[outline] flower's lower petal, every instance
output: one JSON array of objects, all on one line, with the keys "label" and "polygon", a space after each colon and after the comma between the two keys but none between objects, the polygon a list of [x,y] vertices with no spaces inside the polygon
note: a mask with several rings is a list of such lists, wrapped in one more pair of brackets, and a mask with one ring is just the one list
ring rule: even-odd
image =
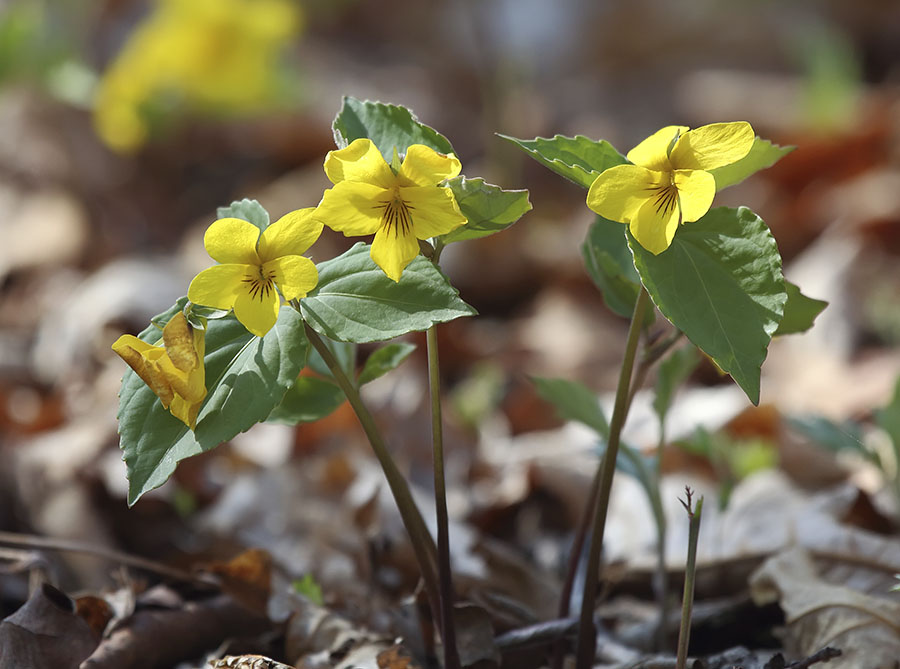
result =
[{"label": "flower's lower petal", "polygon": [[204,245],[209,255],[219,263],[228,264],[258,264],[258,259],[256,247],[261,231],[254,225],[241,219],[233,218],[224,218],[213,222],[207,230],[204,236]]},{"label": "flower's lower petal", "polygon": [[677,229],[680,217],[678,206],[666,208],[660,210],[654,201],[650,200],[641,207],[637,214],[630,222],[630,231],[641,246],[655,255],[659,254],[666,250],[670,245]]},{"label": "flower's lower petal", "polygon": [[755,133],[748,122],[712,123],[684,133],[676,143],[670,155],[670,161],[675,169],[698,170],[710,170],[736,162],[746,156],[754,145]]},{"label": "flower's lower petal", "polygon": [[413,222],[413,234],[419,239],[426,239],[448,233],[466,223],[467,219],[461,212],[453,194],[449,188],[442,188],[433,186],[417,187],[399,187],[400,197],[406,204]]},{"label": "flower's lower petal", "polygon": [[626,156],[628,160],[637,165],[656,171],[667,171],[671,169],[668,156],[668,149],[675,138],[688,130],[687,126],[673,126],[662,128],[630,150]]},{"label": "flower's lower petal", "polygon": [[587,204],[589,208],[607,219],[624,223],[630,222],[642,207],[653,195],[665,175],[636,165],[619,165],[606,170],[597,177],[590,188],[587,197]]},{"label": "flower's lower petal", "polygon": [[244,280],[253,275],[255,271],[254,267],[244,264],[224,264],[214,266],[200,272],[191,282],[188,289],[188,298],[193,303],[214,308],[228,310],[232,308],[238,295],[242,293],[245,285]]},{"label": "flower's lower petal", "polygon": [[312,261],[305,257],[297,255],[291,255],[278,258],[265,264],[263,270],[266,275],[273,275],[273,279],[286,300],[304,297],[315,287],[318,281],[318,272]]},{"label": "flower's lower petal", "polygon": [[260,337],[264,336],[274,325],[277,320],[280,306],[280,300],[276,291],[272,290],[267,293],[257,293],[255,297],[247,293],[241,293],[234,302],[234,313],[238,320],[253,334]]},{"label": "flower's lower petal", "polygon": [[376,145],[370,140],[366,138],[358,138],[342,149],[330,151],[325,157],[324,168],[327,176],[333,184],[349,181],[369,183],[385,189],[392,186],[396,178]]},{"label": "flower's lower petal", "polygon": [[293,211],[283,216],[269,226],[262,233],[259,244],[259,256],[263,262],[282,256],[293,255],[301,255],[316,241],[322,232],[323,223],[315,218],[316,208],[311,207]]},{"label": "flower's lower petal", "polygon": [[414,144],[409,146],[399,171],[399,176],[418,186],[434,186],[447,179],[457,176],[461,170],[461,162],[453,155],[443,155],[428,147],[420,144]]},{"label": "flower's lower petal", "polygon": [[691,222],[697,220],[707,213],[715,196],[716,188],[715,179],[711,173],[701,170],[677,170],[675,174],[675,184],[679,194],[682,216],[682,222]]},{"label": "flower's lower petal", "polygon": [[386,190],[371,184],[346,181],[342,181],[324,192],[323,198],[314,214],[315,219],[334,230],[341,232],[346,236],[357,236],[374,234],[381,225],[384,206],[390,194]]},{"label": "flower's lower petal", "polygon": [[198,401],[192,401],[176,394],[173,399],[169,407],[170,412],[192,430],[196,428],[196,420],[205,396]]},{"label": "flower's lower petal", "polygon": [[371,246],[370,255],[373,260],[393,281],[398,282],[404,269],[419,253],[419,246],[415,234],[405,233],[396,226],[389,229],[387,226],[378,231]]}]

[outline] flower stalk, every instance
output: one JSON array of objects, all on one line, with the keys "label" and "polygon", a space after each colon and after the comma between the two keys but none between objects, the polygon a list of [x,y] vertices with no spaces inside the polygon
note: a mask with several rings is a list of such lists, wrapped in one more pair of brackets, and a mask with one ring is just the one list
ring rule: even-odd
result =
[{"label": "flower stalk", "polygon": [[676,669],[685,669],[686,667],[690,635],[691,617],[694,593],[694,587],[696,568],[696,557],[703,501],[702,496],[698,501],[695,508],[692,508],[692,499],[693,491],[686,486],[686,500],[680,500],[689,516],[689,537],[681,620],[677,650]]},{"label": "flower stalk", "polygon": [[431,403],[434,483],[437,529],[438,568],[441,610],[441,635],[444,649],[445,669],[457,669],[461,666],[458,652],[453,614],[454,608],[454,597],[449,547],[449,522],[446,498],[446,487],[444,471],[444,462],[439,358],[436,326],[432,325],[427,331],[426,336]]},{"label": "flower stalk", "polygon": [[425,589],[435,620],[440,620],[440,593],[436,564],[436,550],[433,540],[415,503],[407,483],[390,454],[372,415],[363,402],[356,386],[346,375],[333,355],[317,332],[305,323],[307,338],[328,367],[354,411],[382,468],[408,534],[421,571]]},{"label": "flower stalk", "polygon": [[596,638],[593,616],[598,581],[600,556],[616,460],[618,453],[621,432],[628,410],[631,381],[637,349],[646,312],[650,305],[650,299],[646,289],[642,287],[636,302],[626,342],[626,348],[618,382],[607,447],[595,476],[595,484],[598,490],[593,515],[593,522],[578,631],[578,638],[576,654],[576,669],[589,669],[593,666]]}]

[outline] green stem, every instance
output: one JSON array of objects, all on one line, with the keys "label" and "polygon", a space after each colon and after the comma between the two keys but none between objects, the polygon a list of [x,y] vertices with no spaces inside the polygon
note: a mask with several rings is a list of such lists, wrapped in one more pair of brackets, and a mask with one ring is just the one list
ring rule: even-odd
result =
[{"label": "green stem", "polygon": [[440,378],[437,333],[436,326],[432,325],[427,331],[426,335],[432,419],[434,486],[437,527],[438,568],[441,610],[441,633],[444,649],[445,669],[460,669],[460,660],[457,647],[453,613],[454,599],[449,547],[449,523],[446,499],[446,487],[444,471],[444,464]]},{"label": "green stem", "polygon": [[686,566],[682,612],[677,651],[676,669],[686,669],[690,632],[692,607],[693,603],[696,566],[696,556],[703,501],[702,496],[698,501],[694,510],[691,509],[691,503],[692,491],[686,487],[687,502],[681,501],[689,515],[689,537],[687,562]]},{"label": "green stem", "polygon": [[421,571],[425,588],[435,620],[440,620],[439,591],[436,563],[436,550],[433,540],[415,503],[408,485],[390,455],[373,417],[364,404],[356,386],[347,376],[330,350],[315,330],[305,323],[307,338],[326,364],[356,414],[363,429],[382,468],[408,534]]},{"label": "green stem", "polygon": [[597,500],[593,516],[593,528],[589,550],[579,627],[576,657],[576,669],[591,669],[595,654],[596,638],[593,617],[598,580],[600,556],[611,489],[622,428],[626,417],[630,397],[629,393],[637,348],[646,311],[650,305],[649,296],[643,286],[636,302],[626,342],[626,348],[616,392],[614,408],[610,424],[610,433],[606,449],[595,478],[599,482]]}]

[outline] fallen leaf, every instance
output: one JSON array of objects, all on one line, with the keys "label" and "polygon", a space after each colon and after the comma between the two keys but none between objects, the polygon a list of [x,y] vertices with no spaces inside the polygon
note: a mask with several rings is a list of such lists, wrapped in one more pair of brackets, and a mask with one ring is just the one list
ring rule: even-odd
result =
[{"label": "fallen leaf", "polygon": [[900,603],[885,598],[868,595],[841,585],[833,585],[821,579],[808,553],[803,548],[795,547],[769,558],[751,578],[751,593],[757,603],[762,604],[778,601],[785,614],[786,628],[786,645],[793,651],[801,655],[809,655],[826,646],[841,649],[842,655],[828,668],[841,669],[886,669],[899,667],[897,660],[900,656]]}]

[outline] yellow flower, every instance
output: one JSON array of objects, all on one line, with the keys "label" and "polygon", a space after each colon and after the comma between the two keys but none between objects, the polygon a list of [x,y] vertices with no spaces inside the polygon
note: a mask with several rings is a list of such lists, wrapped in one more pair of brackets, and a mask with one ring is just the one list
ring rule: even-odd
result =
[{"label": "yellow flower", "polygon": [[322,230],[322,224],[312,218],[313,208],[307,208],[288,213],[262,232],[254,225],[241,219],[227,218],[216,220],[205,233],[204,244],[209,255],[220,264],[202,271],[192,281],[188,290],[188,297],[193,303],[227,310],[233,308],[236,317],[250,332],[258,336],[264,336],[276,322],[280,307],[279,290],[286,300],[304,297],[318,282],[318,273],[312,261],[301,255],[316,241]]},{"label": "yellow flower", "polygon": [[466,222],[451,190],[437,185],[459,174],[462,167],[456,156],[440,154],[427,146],[416,144],[410,145],[396,175],[378,149],[368,138],[355,139],[347,148],[328,152],[323,168],[334,187],[325,191],[315,216],[330,227],[349,236],[376,234],[370,252],[371,257],[393,281],[399,281],[403,270],[419,253],[418,241],[448,233]]},{"label": "yellow flower", "polygon": [[191,429],[195,429],[198,412],[206,396],[204,359],[205,349],[204,330],[193,328],[188,322],[183,312],[177,312],[163,328],[162,346],[150,345],[132,335],[122,335],[111,347],[138,375],[160,399],[164,407]]},{"label": "yellow flower", "polygon": [[588,207],[605,218],[628,224],[632,234],[642,247],[656,255],[669,247],[679,224],[698,220],[710,209],[716,190],[715,178],[709,171],[738,161],[748,154],[753,144],[755,136],[749,122],[714,123],[691,130],[684,126],[667,126],[640,143],[626,155],[631,164],[615,166],[602,172],[591,185],[587,197]]},{"label": "yellow flower", "polygon": [[297,3],[291,0],[157,0],[151,12],[134,31],[100,81],[95,101],[94,122],[99,135],[112,148],[123,152],[137,149],[147,140],[151,121],[172,112],[187,111],[221,115],[251,112],[263,109],[282,97],[283,82],[278,79],[279,59],[301,28],[302,17]]}]

